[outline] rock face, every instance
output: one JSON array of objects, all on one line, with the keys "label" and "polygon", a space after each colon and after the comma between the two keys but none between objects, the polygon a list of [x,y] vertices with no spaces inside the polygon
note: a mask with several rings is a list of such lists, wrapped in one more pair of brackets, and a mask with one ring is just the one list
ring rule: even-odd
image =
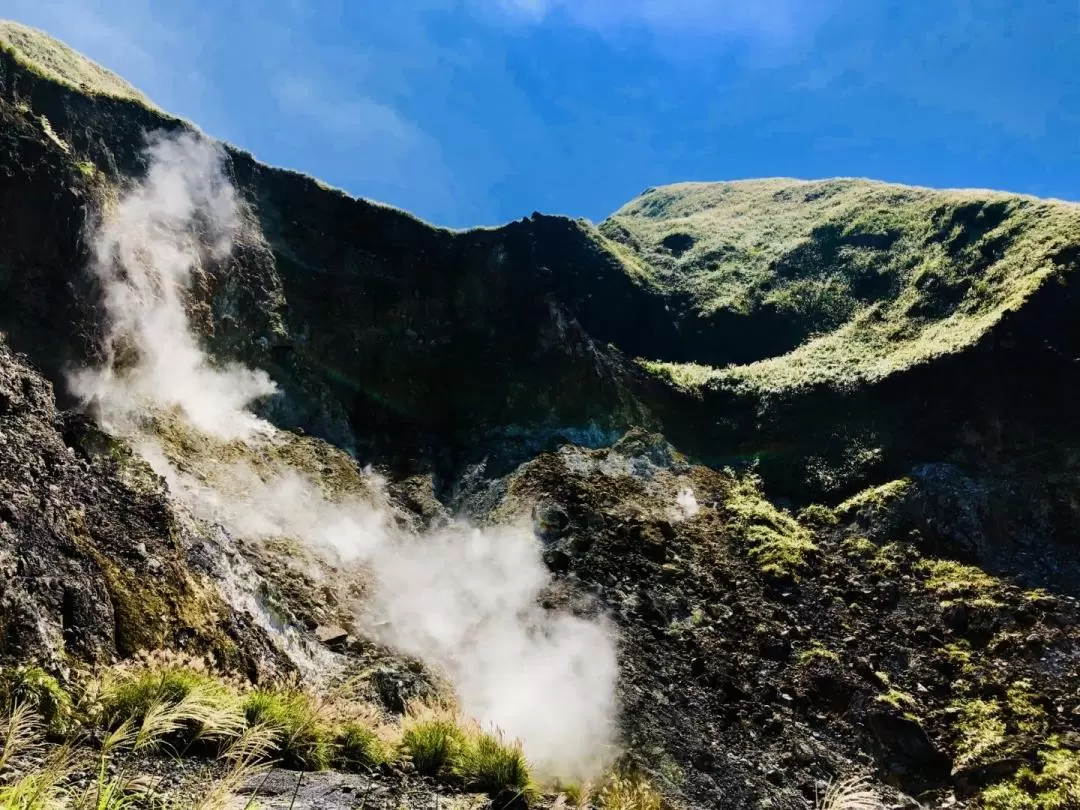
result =
[{"label": "rock face", "polygon": [[145,464],[77,414],[57,412],[50,383],[0,343],[0,577],[0,655],[28,659],[63,668],[73,661],[106,662],[144,649],[173,648],[198,653],[213,652],[241,672],[254,675],[278,657],[271,640],[223,602],[214,583],[191,567],[185,550],[196,545],[174,514],[162,481]]},{"label": "rock face", "polygon": [[[262,406],[276,426],[306,434],[293,453],[328,490],[356,477],[358,464],[377,465],[403,521],[434,526],[456,511],[484,524],[530,515],[554,582],[544,597],[552,606],[609,617],[620,639],[621,734],[628,753],[674,799],[699,807],[805,807],[825,779],[859,766],[927,802],[995,802],[994,786],[1035,800],[1031,767],[1049,757],[1080,785],[1080,638],[1076,633],[1080,587],[1080,422],[1076,272],[1080,267],[1080,206],[988,192],[941,192],[851,180],[693,184],[649,190],[600,225],[537,214],[499,228],[452,233],[227,149],[226,171],[239,192],[243,219],[231,256],[201,268],[186,306],[209,352],[268,371],[283,393]],[[207,653],[252,677],[282,666],[266,625],[220,595],[222,549],[196,531],[163,483],[122,443],[67,409],[66,371],[98,359],[104,326],[100,290],[87,272],[89,226],[142,172],[143,133],[189,129],[77,55],[34,61],[63,46],[31,31],[0,26],[0,614],[0,655],[62,667],[68,660],[98,661],[161,645]],[[384,674],[372,687],[396,708],[423,690],[424,676],[354,637],[342,596],[318,594],[286,547],[245,552],[285,623]]]}]

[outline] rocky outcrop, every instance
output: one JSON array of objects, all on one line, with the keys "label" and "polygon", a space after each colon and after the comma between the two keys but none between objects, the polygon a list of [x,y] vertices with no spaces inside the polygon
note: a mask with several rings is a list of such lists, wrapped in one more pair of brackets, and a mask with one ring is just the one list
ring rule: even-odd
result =
[{"label": "rocky outcrop", "polygon": [[0,342],[0,578],[0,656],[37,661],[62,670],[77,662],[103,663],[146,649],[170,648],[217,657],[224,665],[255,676],[273,667],[279,656],[271,639],[223,601],[214,582],[188,560],[199,544],[178,520],[161,479],[127,449],[93,427],[83,416],[57,411],[49,382]]}]

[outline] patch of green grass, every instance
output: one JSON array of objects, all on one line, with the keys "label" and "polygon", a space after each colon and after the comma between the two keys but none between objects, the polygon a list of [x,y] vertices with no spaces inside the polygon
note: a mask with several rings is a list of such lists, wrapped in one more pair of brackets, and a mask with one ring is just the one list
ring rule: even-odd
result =
[{"label": "patch of green grass", "polygon": [[882,511],[891,509],[897,502],[905,497],[914,483],[908,478],[902,478],[877,486],[868,488],[847,499],[835,508],[836,514],[843,516],[849,516],[868,508],[873,511]]},{"label": "patch of green grass", "polygon": [[247,695],[243,703],[243,711],[249,725],[263,725],[274,731],[276,753],[287,766],[315,770],[326,770],[333,763],[335,751],[331,732],[323,716],[322,707],[313,696],[300,689],[283,688],[279,689],[258,689]]},{"label": "patch of green grass", "polygon": [[402,750],[411,760],[415,769],[423,775],[436,776],[452,767],[453,759],[466,743],[466,736],[455,714],[450,710],[436,707],[412,706],[404,719],[401,746]]},{"label": "patch of green grass", "polygon": [[998,580],[975,567],[950,560],[934,559],[925,559],[916,564],[916,570],[926,575],[925,587],[942,597],[982,597],[988,591],[996,589],[1000,584]]},{"label": "patch of green grass", "polygon": [[821,504],[811,504],[801,509],[797,514],[797,519],[802,523],[812,528],[823,529],[835,528],[840,522],[840,518],[834,510]]},{"label": "patch of green grass", "polygon": [[374,768],[390,762],[393,758],[393,750],[373,723],[355,719],[346,721],[337,729],[333,743],[335,766],[347,770],[358,768]]},{"label": "patch of green grass", "polygon": [[956,729],[958,737],[955,762],[957,767],[963,767],[981,762],[1003,750],[1006,745],[1007,728],[1002,705],[996,700],[973,699],[954,704],[954,708],[957,712]]},{"label": "patch of green grass", "polygon": [[41,77],[89,95],[105,96],[135,101],[151,109],[156,109],[149,99],[126,81],[40,30],[8,20],[0,20],[0,48],[12,55],[17,62]]},{"label": "patch of green grass", "polygon": [[222,707],[236,706],[238,702],[237,694],[212,674],[182,665],[167,665],[162,667],[140,667],[133,670],[115,672],[103,686],[100,699],[107,725],[115,726],[127,720],[137,724],[142,722],[152,708],[161,705],[175,705],[198,692]]},{"label": "patch of green grass", "polygon": [[982,792],[980,799],[985,810],[1069,810],[1080,806],[1080,753],[1059,746],[1059,740],[1050,738],[1048,747],[1038,753],[1036,765],[1022,767],[1012,779],[989,787]]},{"label": "patch of green grass", "polygon": [[683,393],[696,394],[709,382],[717,376],[717,370],[709,366],[693,363],[685,363],[667,362],[643,359],[638,359],[637,362],[645,371]]},{"label": "patch of green grass", "polygon": [[778,509],[762,495],[759,480],[754,476],[748,475],[735,479],[724,506],[730,520],[729,525],[737,542],[745,546],[764,574],[775,577],[796,579],[808,563],[810,557],[818,553],[818,548],[813,541],[811,532],[797,521],[789,512]]},{"label": "patch of green grass", "polygon": [[940,191],[850,179],[804,182],[784,178],[719,184],[687,183],[649,190],[599,226],[602,233],[638,257],[661,292],[690,301],[691,313],[709,324],[717,318],[749,337],[736,346],[712,346],[712,366],[653,364],[645,368],[676,387],[716,388],[764,396],[819,386],[843,388],[877,380],[933,358],[975,345],[1009,311],[1014,311],[1060,271],[1061,258],[1080,225],[1080,206],[988,191]]},{"label": "patch of green grass", "polygon": [[863,559],[870,559],[876,556],[879,549],[877,545],[864,536],[858,535],[846,537],[841,543],[841,550],[844,555],[850,558]]}]

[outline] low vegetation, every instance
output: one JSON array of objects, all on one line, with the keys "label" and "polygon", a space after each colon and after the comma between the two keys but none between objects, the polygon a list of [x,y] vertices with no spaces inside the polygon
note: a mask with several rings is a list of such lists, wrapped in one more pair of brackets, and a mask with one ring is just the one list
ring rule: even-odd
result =
[{"label": "low vegetation", "polygon": [[155,107],[148,98],[123,79],[98,65],[42,31],[8,20],[0,20],[0,49],[8,53],[22,65],[43,78],[90,95],[111,97],[133,101],[150,108]]},{"label": "low vegetation", "polygon": [[733,485],[724,504],[735,541],[745,548],[764,574],[771,577],[797,579],[810,557],[818,552],[812,533],[787,511],[780,510],[764,497],[761,491],[760,482],[753,474],[733,478]]},{"label": "low vegetation", "polygon": [[874,381],[944,354],[961,351],[982,339],[1007,312],[1016,310],[1041,286],[1053,279],[1080,223],[1080,208],[1067,204],[987,191],[938,191],[851,179],[812,181],[773,179],[720,183],[685,183],[648,190],[600,225],[600,232],[634,258],[655,287],[673,299],[686,299],[689,319],[702,325],[695,330],[698,363],[651,362],[644,369],[680,390],[719,388],[769,396],[823,385],[843,388]]},{"label": "low vegetation", "polygon": [[[256,688],[213,672],[201,659],[157,653],[79,678],[67,689],[41,667],[29,666],[0,670],[0,807],[4,810],[49,810],[57,806],[85,810],[125,810],[138,807],[214,810],[231,806],[238,791],[274,766],[305,770],[373,771],[389,765],[412,769],[455,790],[489,796],[494,807],[522,807],[541,795],[522,744],[463,716],[452,702],[414,702],[400,718],[389,717],[374,706],[351,699],[353,683],[318,697],[293,682]],[[643,777],[612,774],[596,787],[565,788],[558,800],[575,807],[608,810],[661,810],[661,797]],[[143,773],[149,755],[224,762],[193,786],[186,786],[182,802],[163,794],[162,779]]]}]

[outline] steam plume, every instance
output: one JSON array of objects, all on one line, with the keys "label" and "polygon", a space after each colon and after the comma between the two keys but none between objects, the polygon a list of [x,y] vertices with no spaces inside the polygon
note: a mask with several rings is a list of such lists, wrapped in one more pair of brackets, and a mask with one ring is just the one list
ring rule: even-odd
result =
[{"label": "steam plume", "polygon": [[95,236],[94,271],[103,284],[109,325],[106,366],[77,373],[72,385],[109,428],[133,436],[149,462],[169,481],[170,491],[201,518],[222,525],[232,536],[252,538],[294,537],[334,564],[372,573],[374,591],[357,609],[357,619],[373,636],[427,662],[450,679],[466,712],[524,741],[527,753],[543,773],[567,778],[588,777],[604,764],[611,743],[616,665],[613,641],[602,623],[541,609],[537,599],[550,580],[531,527],[522,523],[480,530],[461,521],[419,535],[397,527],[382,496],[330,502],[315,484],[288,468],[262,475],[244,464],[233,464],[202,481],[181,472],[168,462],[154,438],[140,427],[152,409],[176,410],[195,429],[223,438],[274,441],[274,429],[246,410],[251,401],[276,390],[266,374],[235,365],[216,366],[200,348],[184,310],[184,289],[201,261],[226,259],[238,220],[235,193],[221,171],[221,150],[204,140],[187,135],[152,139],[146,151],[150,167],[144,182],[127,192]]},{"label": "steam plume", "polygon": [[258,423],[245,407],[254,400],[277,390],[266,374],[236,365],[215,366],[200,348],[190,326],[182,297],[194,271],[205,259],[220,260],[228,256],[237,219],[236,195],[220,168],[220,149],[188,133],[175,137],[151,136],[145,152],[150,166],[144,181],[124,194],[114,210],[94,233],[93,271],[102,284],[109,321],[105,366],[72,375],[71,384],[75,394],[93,405],[105,427],[126,432],[149,406],[178,408],[193,427],[224,439],[247,435]]}]

